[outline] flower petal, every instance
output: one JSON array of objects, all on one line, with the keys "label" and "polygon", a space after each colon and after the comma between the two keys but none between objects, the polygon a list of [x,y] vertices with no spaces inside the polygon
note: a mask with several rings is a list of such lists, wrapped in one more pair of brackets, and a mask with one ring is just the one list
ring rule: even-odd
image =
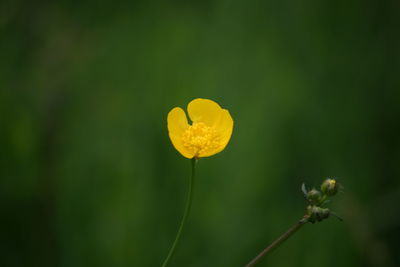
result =
[{"label": "flower petal", "polygon": [[202,122],[211,127],[215,125],[215,123],[219,121],[221,116],[221,107],[215,102],[211,100],[199,98],[193,100],[189,103],[187,108],[190,119],[194,122]]},{"label": "flower petal", "polygon": [[174,107],[168,114],[168,119],[167,117],[168,125],[168,129],[170,134],[177,135],[181,136],[184,132],[189,126],[186,115],[183,109],[179,107]]},{"label": "flower petal", "polygon": [[168,117],[167,117],[169,136],[173,145],[178,152],[180,152],[184,157],[188,158],[192,158],[194,157],[194,153],[190,151],[183,146],[182,136],[185,131],[189,126],[185,112],[181,108],[177,107],[175,107],[168,113]]},{"label": "flower petal", "polygon": [[234,123],[232,118],[228,110],[224,109],[222,109],[221,112],[221,116],[219,121],[215,125],[215,130],[223,136],[228,136],[230,137],[232,133]]},{"label": "flower petal", "polygon": [[202,157],[206,157],[211,156],[220,152],[226,147],[230,140],[232,134],[234,122],[228,110],[222,108],[221,117],[219,121],[215,126],[215,129],[220,136],[220,145],[217,149],[210,151],[205,151],[207,152],[200,155],[198,156]]}]

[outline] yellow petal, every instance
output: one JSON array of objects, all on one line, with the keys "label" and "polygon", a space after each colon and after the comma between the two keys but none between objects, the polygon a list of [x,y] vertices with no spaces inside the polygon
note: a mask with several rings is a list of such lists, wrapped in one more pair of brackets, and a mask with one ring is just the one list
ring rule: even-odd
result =
[{"label": "yellow petal", "polygon": [[198,98],[193,100],[189,103],[187,108],[190,119],[194,122],[202,122],[206,124],[211,127],[215,125],[215,123],[219,121],[221,116],[221,107],[215,102],[211,100]]},{"label": "yellow petal", "polygon": [[232,134],[234,122],[228,110],[224,109],[222,109],[220,121],[215,124],[215,129],[220,137],[220,145],[216,149],[208,151],[205,152],[207,153],[200,154],[199,157],[208,157],[216,154],[220,152],[226,147],[230,140]]},{"label": "yellow petal", "polygon": [[186,115],[183,109],[179,107],[174,107],[168,114],[167,123],[168,121],[168,129],[170,134],[177,135],[181,136],[184,132],[189,126]]},{"label": "yellow petal", "polygon": [[221,112],[220,120],[216,123],[214,127],[217,132],[218,133],[225,137],[228,136],[230,137],[232,133],[233,127],[234,122],[228,110],[224,109],[222,109]]},{"label": "yellow petal", "polygon": [[185,131],[189,126],[186,116],[185,112],[181,108],[177,107],[175,107],[168,113],[168,117],[167,117],[169,136],[173,145],[178,152],[180,152],[184,157],[188,158],[192,158],[194,157],[194,153],[190,151],[183,146],[182,137],[182,136]]}]

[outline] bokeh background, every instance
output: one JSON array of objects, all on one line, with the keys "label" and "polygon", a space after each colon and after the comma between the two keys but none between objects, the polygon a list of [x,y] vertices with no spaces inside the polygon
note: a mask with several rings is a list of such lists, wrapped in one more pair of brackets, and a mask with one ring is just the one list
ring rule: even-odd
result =
[{"label": "bokeh background", "polygon": [[235,121],[234,131],[230,144],[221,154],[199,161],[193,209],[171,266],[242,266],[303,215],[305,204],[300,189],[302,182],[317,187],[325,177],[337,177],[344,188],[329,206],[345,219],[342,223],[333,218],[318,224],[307,225],[280,248],[263,261],[259,266],[356,267],[400,266],[400,211],[400,153],[399,122],[400,78],[400,1],[339,0],[335,1],[289,1],[285,0],[213,1],[37,1],[7,0],[0,3],[0,215],[0,266],[80,267],[93,266],[160,266],[175,236],[183,211],[191,163],[174,150],[167,136],[166,115],[175,106],[185,107],[190,100],[199,97],[213,99],[230,111]]}]

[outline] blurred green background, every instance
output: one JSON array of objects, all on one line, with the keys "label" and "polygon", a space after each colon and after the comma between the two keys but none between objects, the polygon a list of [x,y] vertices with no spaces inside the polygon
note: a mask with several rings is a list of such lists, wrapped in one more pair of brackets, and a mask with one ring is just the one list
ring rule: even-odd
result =
[{"label": "blurred green background", "polygon": [[284,0],[216,1],[1,1],[0,8],[0,158],[0,266],[80,267],[87,266],[160,266],[175,236],[183,211],[190,170],[190,161],[183,158],[172,146],[167,135],[166,115],[175,106],[185,107],[193,99],[199,97],[212,99],[231,111],[235,124],[231,142],[221,154],[199,161],[193,208],[182,239],[170,266],[242,266],[302,216],[306,206],[299,188],[304,181],[309,187],[316,186],[326,177],[336,177],[344,187],[344,193],[335,198],[330,207],[344,218],[344,223],[333,218],[315,225],[307,225],[280,248],[263,261],[259,266],[327,266],[400,266],[400,210],[400,141],[398,128],[400,111],[400,64],[399,1],[340,0],[336,1],[290,1]]}]

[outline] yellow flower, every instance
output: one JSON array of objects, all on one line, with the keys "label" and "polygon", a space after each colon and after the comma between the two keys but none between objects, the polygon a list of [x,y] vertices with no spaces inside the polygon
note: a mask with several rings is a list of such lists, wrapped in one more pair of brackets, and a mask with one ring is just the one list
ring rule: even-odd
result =
[{"label": "yellow flower", "polygon": [[211,100],[198,98],[193,100],[189,103],[187,108],[189,116],[193,125],[189,125],[184,111],[181,107],[176,107],[171,110],[168,115],[168,126],[169,136],[174,147],[185,157],[190,159],[194,157],[198,158],[211,156],[220,152],[225,148],[229,141],[233,130],[233,121],[228,110],[222,108],[215,102]]}]

